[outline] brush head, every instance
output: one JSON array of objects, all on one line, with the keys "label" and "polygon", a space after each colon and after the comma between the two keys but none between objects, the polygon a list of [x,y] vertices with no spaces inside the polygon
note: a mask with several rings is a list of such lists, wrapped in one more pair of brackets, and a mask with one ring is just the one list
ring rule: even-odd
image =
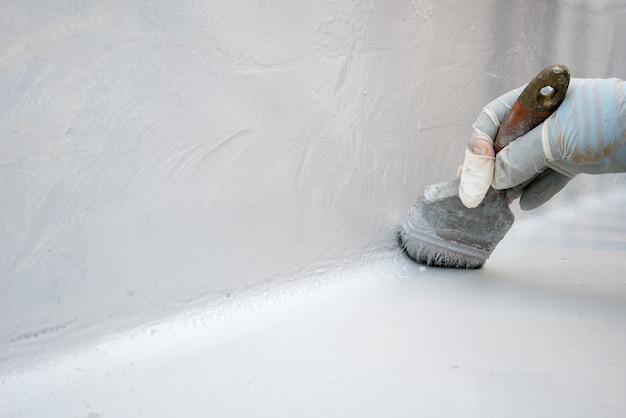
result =
[{"label": "brush head", "polygon": [[475,208],[470,209],[464,206],[458,195],[459,179],[453,181],[436,184],[425,188],[402,225],[399,234],[400,245],[410,257],[419,263],[431,266],[464,269],[472,269],[481,268],[496,246],[513,224],[514,216],[509,207],[504,192],[490,189],[482,203]]}]

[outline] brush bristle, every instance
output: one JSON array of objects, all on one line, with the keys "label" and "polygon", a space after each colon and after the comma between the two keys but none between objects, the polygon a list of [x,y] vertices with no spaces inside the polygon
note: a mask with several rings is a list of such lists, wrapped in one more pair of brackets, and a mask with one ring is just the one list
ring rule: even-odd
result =
[{"label": "brush bristle", "polygon": [[463,205],[458,195],[458,180],[434,185],[425,188],[401,226],[399,235],[401,246],[409,257],[421,264],[445,268],[472,269],[481,268],[495,247],[511,226],[514,219],[503,192],[490,189],[482,202],[477,208],[469,209]]},{"label": "brush bristle", "polygon": [[420,241],[410,239],[410,237],[400,232],[398,236],[401,248],[409,257],[418,263],[433,267],[438,267],[460,269],[478,269],[483,267],[485,260],[457,253],[453,251],[435,247],[425,244]]}]

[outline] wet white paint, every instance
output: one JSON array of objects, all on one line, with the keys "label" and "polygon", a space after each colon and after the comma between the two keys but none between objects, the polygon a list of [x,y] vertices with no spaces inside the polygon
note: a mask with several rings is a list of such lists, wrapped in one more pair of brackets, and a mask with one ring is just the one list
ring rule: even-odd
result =
[{"label": "wet white paint", "polygon": [[[205,306],[248,306],[248,293],[272,296],[289,284],[295,289],[308,289],[307,284],[332,281],[336,274],[394,250],[396,228],[423,186],[452,178],[460,161],[472,121],[482,105],[504,91],[522,84],[548,63],[564,62],[575,76],[626,76],[625,25],[626,9],[621,2],[551,2],[513,5],[501,2],[371,1],[230,2],[226,1],[108,1],[54,4],[39,0],[27,0],[4,6],[0,15],[0,285],[0,370],[13,370],[141,324]],[[623,175],[575,180],[565,197],[623,186]],[[555,274],[555,265],[547,262],[541,279]],[[567,201],[563,199],[538,212],[542,216]],[[431,277],[432,271],[410,270]],[[589,259],[588,272],[598,267]]]},{"label": "wet white paint", "polygon": [[0,381],[0,408],[9,416],[141,416],[160,417],[183,416],[366,417],[463,416],[564,417],[622,416],[626,404],[626,225],[622,223],[626,192],[576,202],[576,208],[565,208],[517,223],[484,271],[448,271],[418,266],[397,251],[337,274],[309,278],[304,285],[283,286],[281,290],[248,297],[243,303],[218,306],[132,330],[119,337],[9,376]]}]

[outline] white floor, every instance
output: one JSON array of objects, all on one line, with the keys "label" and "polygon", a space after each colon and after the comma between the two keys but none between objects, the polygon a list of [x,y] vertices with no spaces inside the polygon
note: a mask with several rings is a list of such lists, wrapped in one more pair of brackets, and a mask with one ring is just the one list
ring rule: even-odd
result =
[{"label": "white floor", "polygon": [[590,198],[580,206],[518,221],[481,271],[451,271],[417,266],[397,251],[339,275],[322,275],[225,305],[128,332],[118,338],[0,378],[0,417],[441,417],[623,417],[626,410],[626,224],[623,213],[626,196],[616,194],[600,201]]}]

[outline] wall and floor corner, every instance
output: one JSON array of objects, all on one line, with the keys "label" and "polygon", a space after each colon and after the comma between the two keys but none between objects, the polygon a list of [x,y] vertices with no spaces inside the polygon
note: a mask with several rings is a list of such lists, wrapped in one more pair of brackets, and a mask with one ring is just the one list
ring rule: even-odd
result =
[{"label": "wall and floor corner", "polygon": [[[574,77],[626,77],[626,3],[615,1],[498,2],[440,1],[141,1],[52,2],[28,0],[3,4],[0,20],[0,370],[27,364],[33,359],[75,343],[159,319],[195,306],[216,303],[235,295],[321,269],[331,269],[358,262],[395,247],[395,229],[423,186],[454,177],[473,121],[481,106],[505,91],[521,85],[546,65],[557,61],[568,65]],[[592,188],[624,185],[622,176],[580,179],[552,207]]]}]

